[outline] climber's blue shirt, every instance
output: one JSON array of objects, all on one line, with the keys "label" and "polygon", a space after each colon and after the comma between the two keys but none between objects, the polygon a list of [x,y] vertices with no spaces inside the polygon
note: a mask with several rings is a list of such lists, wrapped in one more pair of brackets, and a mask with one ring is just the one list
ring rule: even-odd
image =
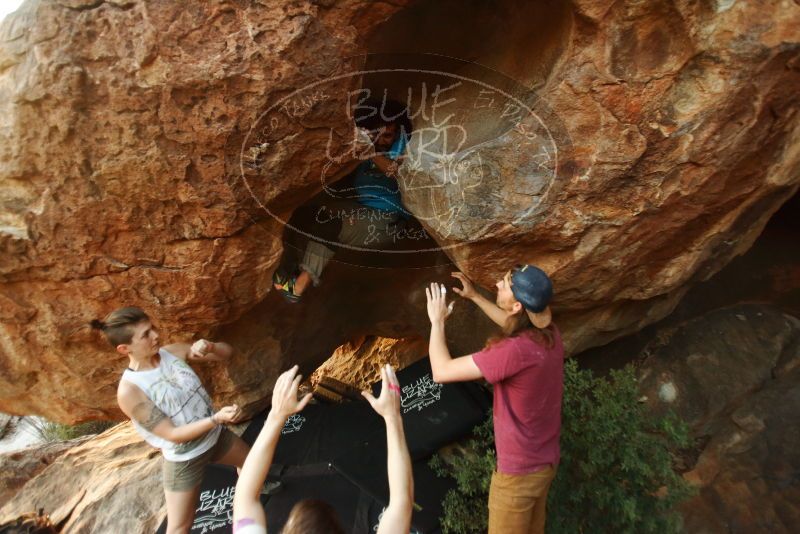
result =
[{"label": "climber's blue shirt", "polygon": [[[402,215],[406,212],[402,206],[399,188],[397,181],[383,174],[372,161],[364,161],[356,168],[355,186],[358,202],[369,207]],[[405,150],[407,142],[405,135],[401,133],[398,138],[384,155],[395,161]]]}]

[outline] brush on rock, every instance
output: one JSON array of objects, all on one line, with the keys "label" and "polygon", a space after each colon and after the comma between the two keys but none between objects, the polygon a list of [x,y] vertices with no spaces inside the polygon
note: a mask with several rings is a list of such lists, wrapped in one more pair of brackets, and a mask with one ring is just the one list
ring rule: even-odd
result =
[{"label": "brush on rock", "polygon": [[364,400],[359,390],[351,385],[325,375],[319,382],[318,387],[323,387],[329,390],[337,393],[341,396],[353,400]]}]

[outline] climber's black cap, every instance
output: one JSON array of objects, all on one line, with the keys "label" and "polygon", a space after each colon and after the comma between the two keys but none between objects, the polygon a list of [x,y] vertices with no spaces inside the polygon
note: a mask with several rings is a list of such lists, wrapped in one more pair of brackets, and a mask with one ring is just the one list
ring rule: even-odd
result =
[{"label": "climber's black cap", "polygon": [[532,265],[518,265],[513,270],[511,276],[511,290],[516,299],[528,310],[535,313],[539,313],[545,310],[552,297],[553,291],[552,283],[548,276],[540,269]]}]

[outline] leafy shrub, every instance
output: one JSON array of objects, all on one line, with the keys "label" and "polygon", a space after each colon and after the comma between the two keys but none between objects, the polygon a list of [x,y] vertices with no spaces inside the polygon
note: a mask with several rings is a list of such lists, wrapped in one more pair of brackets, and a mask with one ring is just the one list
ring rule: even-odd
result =
[{"label": "leafy shrub", "polygon": [[[692,494],[689,485],[673,470],[673,454],[689,443],[687,426],[674,416],[655,417],[637,400],[639,395],[633,367],[612,371],[609,378],[596,378],[589,370],[580,370],[574,360],[565,361],[562,414],[561,459],[557,475],[549,491],[547,533],[620,532],[657,533],[678,532],[681,519],[674,506]],[[473,533],[486,531],[488,515],[488,491],[495,460],[491,416],[487,421],[475,429],[475,436],[465,444],[465,451],[447,458],[437,455],[430,463],[439,475],[453,476],[458,486],[447,494],[443,502],[444,512],[441,522],[444,533]]]},{"label": "leafy shrub", "polygon": [[490,480],[496,464],[492,418],[491,412],[487,420],[474,429],[472,438],[461,446],[458,454],[444,456],[437,454],[431,459],[430,465],[439,476],[453,476],[456,481],[456,488],[447,492],[443,501],[443,515],[440,519],[441,528],[445,534],[456,533],[486,532],[488,523],[488,511],[487,506]]}]

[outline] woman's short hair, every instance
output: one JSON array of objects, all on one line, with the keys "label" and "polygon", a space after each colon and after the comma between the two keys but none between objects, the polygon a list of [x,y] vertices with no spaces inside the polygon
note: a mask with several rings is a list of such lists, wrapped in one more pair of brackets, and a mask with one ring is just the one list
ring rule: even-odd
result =
[{"label": "woman's short hair", "polygon": [[140,308],[131,306],[117,309],[110,313],[101,321],[96,319],[91,321],[90,325],[93,329],[102,330],[110,344],[115,347],[121,344],[127,344],[131,342],[134,331],[133,327],[137,324],[143,321],[149,320],[148,315]]}]

